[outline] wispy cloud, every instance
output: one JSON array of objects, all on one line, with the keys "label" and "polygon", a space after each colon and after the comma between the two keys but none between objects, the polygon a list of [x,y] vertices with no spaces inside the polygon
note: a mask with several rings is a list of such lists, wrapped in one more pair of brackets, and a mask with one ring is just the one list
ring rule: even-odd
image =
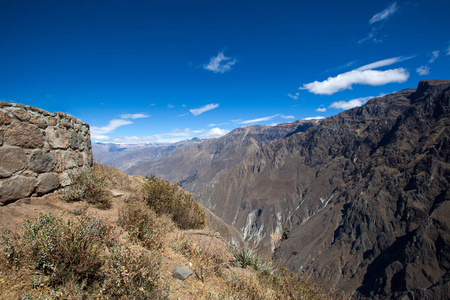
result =
[{"label": "wispy cloud", "polygon": [[295,119],[295,116],[290,115],[288,116],[284,115],[280,115],[281,118],[286,119]]},{"label": "wispy cloud", "polygon": [[164,133],[147,136],[126,136],[110,137],[101,135],[93,139],[100,141],[115,143],[126,143],[130,144],[145,143],[173,143],[188,139],[191,139],[196,137],[201,138],[213,138],[222,136],[230,132],[230,130],[217,128],[194,130],[187,128],[183,130],[176,129],[171,132]]},{"label": "wispy cloud", "polygon": [[396,2],[394,2],[390,4],[389,3],[388,7],[372,16],[372,17],[369,21],[369,23],[371,27],[371,29],[368,35],[364,38],[358,41],[358,45],[368,41],[371,41],[375,43],[379,43],[383,41],[378,36],[377,38],[378,32],[383,26],[384,25],[382,21],[385,21],[392,17],[398,10],[399,8]]},{"label": "wispy cloud", "polygon": [[112,119],[108,124],[108,125],[100,127],[95,126],[91,126],[90,129],[91,135],[93,139],[101,139],[105,137],[104,135],[113,132],[118,128],[125,125],[133,124],[133,122],[127,120],[121,119]]},{"label": "wispy cloud", "polygon": [[438,49],[437,51],[433,51],[432,53],[432,57],[430,58],[429,63],[433,63],[439,56],[440,52]]},{"label": "wispy cloud", "polygon": [[199,108],[193,109],[188,110],[195,116],[197,116],[203,113],[216,108],[219,107],[219,104],[211,103],[212,104],[208,104]]},{"label": "wispy cloud", "polygon": [[349,68],[357,62],[358,61],[351,61],[347,63],[340,66],[331,68],[321,73],[322,74],[333,72],[340,72],[344,70]]},{"label": "wispy cloud", "polygon": [[378,86],[394,82],[403,83],[409,78],[409,73],[403,68],[397,68],[383,71],[375,70],[354,70],[340,74],[335,77],[330,77],[326,80],[320,82],[316,81],[305,84],[301,87],[299,89],[308,91],[315,94],[320,94],[331,95],[342,90],[351,89],[353,84],[369,85],[374,86]]},{"label": "wispy cloud", "polygon": [[209,70],[215,73],[223,73],[228,71],[232,69],[230,68],[236,63],[236,59],[235,58],[227,57],[222,53],[224,52],[219,52],[217,56],[211,58],[209,63],[208,64],[203,66],[204,69]]},{"label": "wispy cloud", "polygon": [[428,65],[423,65],[425,66],[421,66],[416,69],[416,72],[420,75],[428,75],[430,73],[430,69]]},{"label": "wispy cloud", "polygon": [[[428,65],[423,65],[417,68],[416,71],[419,75],[426,75],[430,74],[430,66],[427,64]],[[438,50],[431,52],[431,56],[428,62],[430,64],[434,63],[439,56],[440,55],[440,51]],[[450,48],[449,46],[449,50],[450,52]]]},{"label": "wispy cloud", "polygon": [[331,108],[346,110],[356,107],[364,105],[367,101],[375,97],[371,96],[368,96],[370,97],[365,97],[354,99],[347,101],[340,101],[334,102],[330,105],[330,109]]},{"label": "wispy cloud", "polygon": [[132,119],[147,118],[150,116],[148,115],[140,113],[136,113],[138,114],[122,114],[120,117],[123,119]]},{"label": "wispy cloud", "polygon": [[416,56],[411,56],[407,57],[403,56],[398,56],[400,57],[395,57],[387,59],[382,60],[365,65],[360,67],[354,70],[360,71],[369,70],[370,70],[378,68],[385,66],[387,66],[410,59],[415,57]]},{"label": "wispy cloud", "polygon": [[249,120],[232,120],[232,122],[239,124],[243,124],[243,125],[247,124],[251,124],[263,122],[268,121],[272,119],[281,115],[282,114],[276,114],[271,116],[265,117]]},{"label": "wispy cloud", "polygon": [[380,12],[372,16],[373,17],[369,20],[369,24],[372,24],[381,21],[386,20],[391,17],[394,13],[398,11],[398,7],[396,2],[389,4],[389,6]]},{"label": "wispy cloud", "polygon": [[171,104],[168,104],[167,107],[170,108],[174,108],[175,106]]},{"label": "wispy cloud", "polygon": [[214,127],[223,125],[227,125],[230,123],[221,123],[217,124],[210,124],[206,126],[208,127]]},{"label": "wispy cloud", "polygon": [[129,119],[134,119],[147,118],[150,116],[145,114],[139,113],[135,113],[137,114],[124,114],[120,115],[121,119],[114,119],[109,121],[108,125],[104,126],[92,126],[90,127],[91,137],[94,139],[103,140],[107,140],[111,138],[105,135],[111,133],[112,133],[118,128],[122,126],[133,124],[133,122],[128,120]]},{"label": "wispy cloud", "polygon": [[450,55],[450,46],[449,46],[446,51],[446,54],[447,56]]},{"label": "wispy cloud", "polygon": [[319,112],[326,112],[327,109],[323,107],[321,108],[317,108],[316,111]]},{"label": "wispy cloud", "polygon": [[293,96],[290,92],[287,96],[295,100],[297,100],[299,97],[299,93],[295,93]]}]

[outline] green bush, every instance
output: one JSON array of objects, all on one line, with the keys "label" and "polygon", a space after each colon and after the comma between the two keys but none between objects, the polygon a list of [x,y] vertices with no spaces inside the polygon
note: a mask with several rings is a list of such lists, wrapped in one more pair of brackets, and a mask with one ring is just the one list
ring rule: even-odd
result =
[{"label": "green bush", "polygon": [[170,215],[177,226],[182,229],[200,229],[204,227],[205,223],[205,214],[200,205],[193,199],[192,195],[181,189],[178,184],[172,184],[166,181],[165,181],[153,176],[147,178],[143,190],[144,198],[146,202],[158,215],[165,214]]},{"label": "green bush", "polygon": [[105,209],[110,207],[110,201],[107,190],[107,177],[102,173],[98,164],[94,164],[94,168],[71,173],[69,174],[72,184],[61,190],[60,194],[62,199],[67,202],[79,201],[83,201],[83,200],[100,208]]}]

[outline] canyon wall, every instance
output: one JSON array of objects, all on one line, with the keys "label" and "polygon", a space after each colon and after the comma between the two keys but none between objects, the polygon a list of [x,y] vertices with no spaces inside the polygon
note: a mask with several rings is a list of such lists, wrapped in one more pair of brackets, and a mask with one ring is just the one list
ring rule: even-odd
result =
[{"label": "canyon wall", "polygon": [[0,206],[31,196],[40,196],[71,184],[70,173],[80,169],[92,167],[93,161],[89,125],[65,113],[51,113],[38,108],[23,105],[4,102],[0,102]]}]

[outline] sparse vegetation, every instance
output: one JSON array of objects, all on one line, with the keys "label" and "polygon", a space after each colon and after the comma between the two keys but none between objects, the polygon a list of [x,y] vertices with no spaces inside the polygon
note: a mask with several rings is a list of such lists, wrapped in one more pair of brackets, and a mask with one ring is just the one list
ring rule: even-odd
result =
[{"label": "sparse vegetation", "polygon": [[177,226],[182,229],[200,229],[204,227],[205,223],[205,214],[200,205],[193,199],[192,195],[181,189],[178,184],[173,184],[153,176],[147,178],[143,190],[145,202],[159,215],[164,214],[170,215]]},{"label": "sparse vegetation", "polygon": [[51,285],[58,285],[70,279],[79,282],[91,282],[97,279],[99,275],[99,270],[102,264],[101,254],[106,244],[112,242],[112,229],[104,224],[101,220],[85,216],[79,219],[61,219],[48,214],[31,220],[27,219],[23,224],[21,234],[6,234],[7,238],[2,240],[6,246],[3,253],[3,261],[9,267],[29,264],[44,275],[48,276],[48,280]]},{"label": "sparse vegetation", "polygon": [[[119,208],[118,218],[111,222],[92,215],[93,207],[86,204],[76,209],[68,209],[72,216],[43,214],[35,218],[27,218],[16,232],[5,229],[0,230],[0,291],[3,299],[173,299],[181,297],[186,293],[197,299],[331,299],[324,290],[286,269],[279,269],[259,258],[255,251],[247,248],[235,248],[230,253],[224,241],[215,233],[202,230],[184,230],[188,228],[202,228],[205,223],[205,216],[201,208],[190,195],[177,186],[151,176],[146,181],[141,194],[136,187],[129,190],[128,197],[119,204],[115,202],[114,206]],[[106,182],[98,181],[100,185],[117,187],[130,182],[116,170],[99,166],[94,171],[103,176]],[[194,273],[184,285],[171,277],[174,261],[191,269]]]},{"label": "sparse vegetation", "polygon": [[[29,290],[22,299],[41,299],[74,297],[77,299],[83,295],[93,297],[121,299],[158,299],[159,295],[160,253],[135,249],[119,243],[113,238],[113,229],[104,224],[102,220],[84,215],[79,218],[73,218],[65,219],[47,214],[34,219],[27,219],[23,224],[20,233],[15,234],[7,230],[3,231],[0,266],[2,273],[7,271],[17,277],[23,277],[26,273],[30,278],[29,284],[24,288]],[[29,275],[29,271],[33,271],[33,276]]]},{"label": "sparse vegetation", "polygon": [[121,245],[117,245],[109,249],[111,253],[105,264],[105,279],[101,286],[100,295],[106,295],[111,299],[157,299],[161,297],[163,283],[160,282],[161,259],[161,254],[158,252],[132,248]]},{"label": "sparse vegetation", "polygon": [[61,199],[67,202],[80,201],[85,201],[102,209],[106,209],[110,207],[110,201],[107,189],[107,178],[103,171],[102,165],[94,164],[93,169],[81,170],[69,174],[72,184],[66,187],[60,191]]},{"label": "sparse vegetation", "polygon": [[127,230],[132,240],[140,244],[148,249],[157,249],[161,248],[167,233],[171,231],[174,225],[171,219],[165,215],[158,216],[146,203],[140,200],[132,198],[127,201],[122,209],[119,213],[119,219],[118,224]]}]

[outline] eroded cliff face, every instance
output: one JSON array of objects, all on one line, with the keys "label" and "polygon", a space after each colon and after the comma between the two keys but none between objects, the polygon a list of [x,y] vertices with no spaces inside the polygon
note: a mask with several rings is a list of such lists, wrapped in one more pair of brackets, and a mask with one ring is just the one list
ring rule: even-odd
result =
[{"label": "eroded cliff face", "polygon": [[70,184],[69,172],[84,168],[90,168],[92,164],[92,156],[89,125],[65,113],[51,113],[38,108],[4,102],[0,102],[0,205],[4,205],[32,195],[40,196]]},{"label": "eroded cliff face", "polygon": [[[433,298],[449,295],[450,239],[449,164],[450,121],[449,117],[450,81],[422,81],[416,90],[406,90],[369,101],[365,106],[356,108],[326,119],[319,125],[263,147],[226,172],[215,182],[202,190],[197,199],[225,221],[238,229],[249,243],[269,255],[278,245],[284,229],[290,229],[291,236],[282,245],[276,256],[293,270],[313,276],[332,290],[341,291],[356,298],[392,298],[403,295]],[[290,256],[294,250],[298,255]]]}]

